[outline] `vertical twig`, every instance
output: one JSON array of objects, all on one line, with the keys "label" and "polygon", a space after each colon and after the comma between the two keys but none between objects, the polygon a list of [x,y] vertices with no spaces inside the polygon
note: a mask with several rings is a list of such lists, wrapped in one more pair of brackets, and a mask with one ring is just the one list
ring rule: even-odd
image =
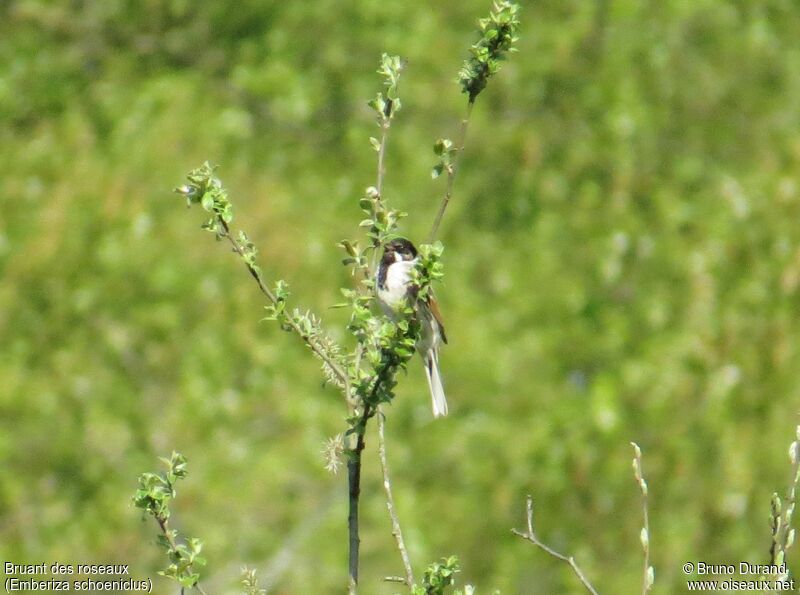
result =
[{"label": "vertical twig", "polygon": [[786,570],[786,552],[795,542],[795,531],[792,527],[792,520],[796,506],[798,484],[800,480],[800,426],[797,426],[795,434],[796,438],[789,447],[789,456],[791,463],[791,477],[785,502],[775,493],[772,498],[771,518],[772,540],[770,551],[770,565],[779,568],[777,572],[770,573],[775,579],[785,581],[788,577]]},{"label": "vertical twig", "polygon": [[650,533],[649,526],[648,499],[648,487],[643,475],[642,464],[642,455],[640,447],[636,443],[631,442],[634,452],[634,458],[632,463],[634,471],[634,476],[640,489],[642,495],[643,525],[640,535],[640,539],[644,553],[643,570],[642,595],[646,595],[648,591],[652,588],[654,581],[654,570],[650,563],[650,556],[649,537]]},{"label": "vertical twig", "polygon": [[[383,201],[383,189],[385,174],[385,158],[391,121],[390,119],[385,119],[380,123],[381,131],[381,135],[380,144],[378,150],[377,171],[375,188],[377,192],[377,201]],[[379,247],[377,240],[373,240],[372,253],[368,274],[371,278],[376,274],[377,268],[377,263],[380,245]]]},{"label": "vertical twig", "polygon": [[409,588],[413,588],[414,582],[413,572],[407,549],[406,549],[398,516],[395,507],[390,478],[386,452],[385,427],[385,418],[379,407],[377,419],[379,447],[379,454],[383,476],[383,484],[386,495],[386,503],[392,526],[392,533],[395,538],[405,571],[406,578],[404,582]]},{"label": "vertical twig", "polygon": [[[369,399],[363,399],[363,412],[356,428],[356,443],[354,448],[350,449],[348,460],[349,507],[348,516],[349,542],[349,594],[354,595],[357,591],[360,543],[359,528],[359,507],[362,455],[365,445],[365,436],[367,421],[375,414],[376,398],[379,387],[394,372],[394,365],[387,364],[375,374],[375,381]],[[379,143],[375,189],[378,201],[382,201],[385,175],[385,159],[391,122],[395,112],[399,107],[399,100],[395,97],[397,80],[402,69],[398,58],[391,58],[384,53],[382,60],[382,73],[389,76],[386,83],[389,88],[386,99],[378,111],[378,120],[381,130],[381,138]],[[375,275],[380,244],[377,235],[372,240],[372,255],[371,262],[366,274],[370,277]],[[360,344],[356,348],[354,377],[359,378],[364,346]],[[394,68],[390,65],[393,60],[398,61]],[[364,285],[360,284],[359,291],[364,292]],[[376,101],[381,101],[380,93]]]},{"label": "vertical twig", "polygon": [[465,116],[461,122],[459,133],[456,145],[457,150],[454,163],[448,168],[447,172],[448,178],[445,193],[428,236],[427,243],[431,243],[434,241],[446,209],[452,197],[455,177],[460,163],[465,144],[467,131],[474,104],[474,98],[468,102],[467,110]]},{"label": "vertical twig", "polygon": [[392,121],[388,119],[381,122],[381,139],[378,154],[376,184],[376,188],[380,196],[382,196],[383,188],[383,183],[385,175],[385,165],[384,165],[389,129]]},{"label": "vertical twig", "polygon": [[527,530],[523,532],[517,529],[512,529],[512,533],[527,540],[551,556],[569,565],[574,573],[586,589],[593,595],[598,595],[596,590],[589,581],[572,556],[567,556],[556,551],[539,540],[534,531],[533,524],[533,503],[532,496],[528,495],[526,502],[526,516]]}]

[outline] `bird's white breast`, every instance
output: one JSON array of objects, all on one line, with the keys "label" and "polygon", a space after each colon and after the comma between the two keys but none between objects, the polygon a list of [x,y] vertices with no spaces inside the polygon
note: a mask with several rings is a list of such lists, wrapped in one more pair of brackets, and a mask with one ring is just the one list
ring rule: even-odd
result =
[{"label": "bird's white breast", "polygon": [[407,287],[411,279],[411,273],[415,265],[415,261],[398,260],[387,267],[385,284],[383,288],[378,288],[378,296],[381,302],[393,310],[396,310],[402,306],[406,298]]}]

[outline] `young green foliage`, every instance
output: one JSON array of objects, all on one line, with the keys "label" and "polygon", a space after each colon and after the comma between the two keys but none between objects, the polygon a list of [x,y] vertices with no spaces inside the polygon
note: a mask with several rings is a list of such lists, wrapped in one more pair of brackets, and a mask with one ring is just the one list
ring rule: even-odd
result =
[{"label": "young green foliage", "polygon": [[432,178],[437,179],[442,173],[446,173],[451,176],[454,172],[455,156],[458,151],[453,145],[452,141],[448,139],[438,139],[434,144],[434,153],[439,159],[432,169]]},{"label": "young green foliage", "polygon": [[459,73],[459,81],[463,92],[468,94],[470,103],[473,103],[479,94],[486,86],[489,79],[499,70],[501,61],[505,59],[507,54],[516,51],[514,45],[518,39],[516,35],[520,22],[518,17],[519,11],[519,4],[505,0],[497,0],[494,4],[489,16],[479,20],[479,40],[471,46],[470,51],[471,57],[465,61],[463,66]]},{"label": "young green foliage", "polygon": [[372,186],[366,189],[363,197],[358,203],[366,218],[362,219],[358,226],[367,229],[367,237],[370,241],[370,245],[373,250],[377,250],[394,236],[400,220],[406,217],[407,213],[387,207],[379,190]]},{"label": "young green foliage", "polygon": [[157,538],[158,543],[165,549],[169,563],[159,574],[174,580],[186,588],[198,588],[199,574],[197,569],[207,563],[200,555],[203,546],[202,541],[196,538],[181,541],[176,531],[169,527],[170,510],[169,505],[176,495],[175,484],[177,480],[185,478],[187,473],[185,456],[174,451],[169,459],[161,458],[167,467],[166,473],[144,473],[139,478],[139,486],[133,497],[134,506],[155,519],[161,531]]},{"label": "young green foliage", "polygon": [[[400,75],[403,69],[404,65],[399,56],[391,56],[385,53],[382,54],[380,66],[377,72],[383,77],[386,88],[386,95],[379,91],[374,98],[368,102],[368,105],[374,109],[378,117],[379,124],[384,125],[388,123],[401,108],[401,104],[397,89]],[[379,144],[377,140],[373,139],[373,144],[379,151]]]},{"label": "young green foliage", "polygon": [[187,206],[194,204],[200,204],[204,210],[210,213],[211,217],[203,224],[202,228],[215,233],[218,239],[224,236],[227,231],[226,225],[233,220],[233,209],[226,192],[220,180],[213,175],[216,168],[207,161],[201,166],[191,171],[187,176],[188,184],[175,189],[175,191],[185,197],[187,201]]},{"label": "young green foliage", "polygon": [[414,585],[411,591],[412,595],[443,595],[446,587],[451,586],[455,584],[455,576],[460,570],[457,557],[453,556],[430,565],[426,570],[424,574],[422,585]]}]

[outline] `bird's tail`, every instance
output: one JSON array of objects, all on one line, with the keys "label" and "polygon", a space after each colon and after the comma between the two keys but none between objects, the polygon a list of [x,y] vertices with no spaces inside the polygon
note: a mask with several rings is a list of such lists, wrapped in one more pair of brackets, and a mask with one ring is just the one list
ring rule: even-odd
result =
[{"label": "bird's tail", "polygon": [[435,350],[431,350],[426,354],[425,361],[425,368],[432,399],[433,413],[435,417],[446,416],[448,412],[448,408],[439,370],[438,355]]}]

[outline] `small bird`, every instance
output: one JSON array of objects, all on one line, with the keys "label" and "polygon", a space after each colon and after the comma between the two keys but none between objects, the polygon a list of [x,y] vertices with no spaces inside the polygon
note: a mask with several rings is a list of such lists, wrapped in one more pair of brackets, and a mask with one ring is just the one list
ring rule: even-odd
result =
[{"label": "small bird", "polygon": [[411,242],[403,238],[399,238],[386,243],[376,276],[377,298],[384,312],[392,319],[396,319],[398,311],[411,300],[415,300],[414,306],[421,328],[420,336],[415,347],[423,359],[432,399],[434,417],[447,416],[448,409],[439,369],[439,345],[448,343],[438,305],[431,293],[426,301],[416,300],[415,291],[411,284],[411,275],[417,260],[418,252]]}]

